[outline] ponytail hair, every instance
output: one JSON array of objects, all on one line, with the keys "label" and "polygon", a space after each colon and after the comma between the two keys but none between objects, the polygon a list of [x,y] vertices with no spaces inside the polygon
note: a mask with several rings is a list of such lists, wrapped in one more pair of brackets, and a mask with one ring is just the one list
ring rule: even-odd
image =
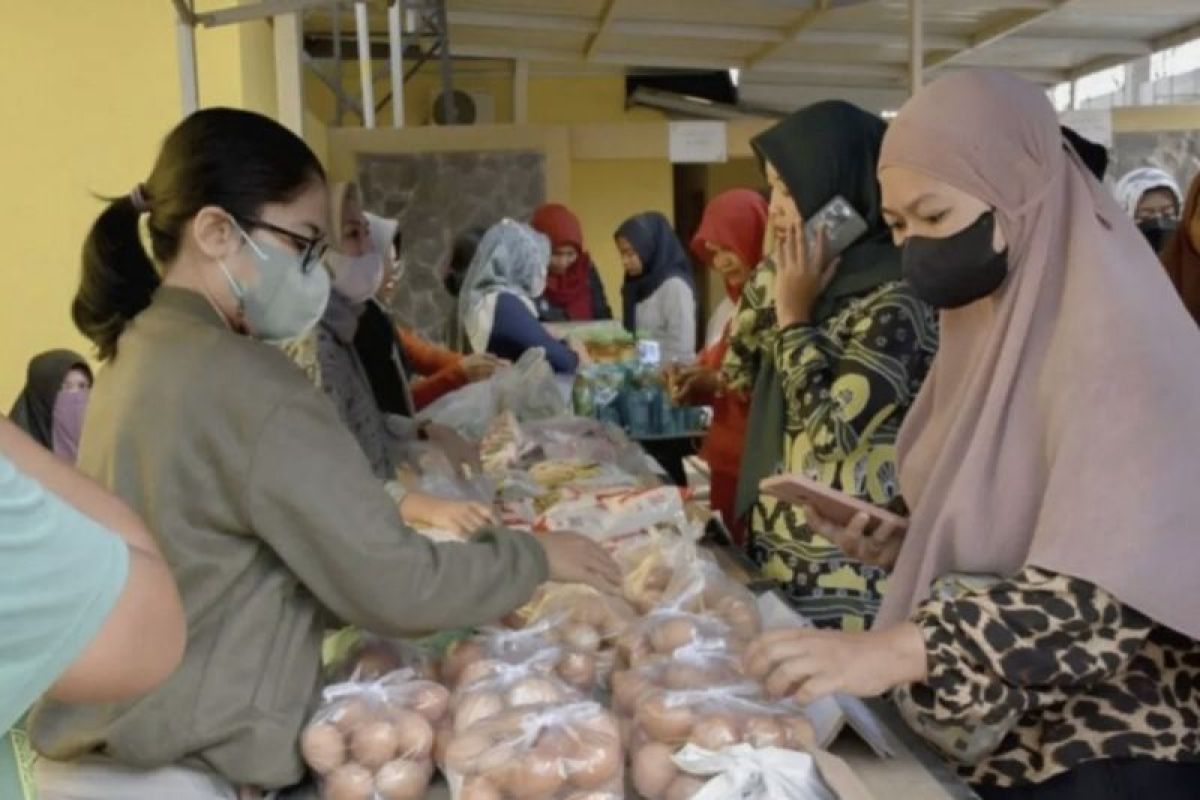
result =
[{"label": "ponytail hair", "polygon": [[[191,114],[166,137],[149,179],[127,196],[112,200],[93,224],[82,249],[82,278],[72,305],[72,317],[78,329],[95,344],[101,361],[116,356],[118,341],[127,324],[148,306],[161,281],[158,265],[167,265],[178,256],[187,224],[206,206],[218,206],[236,218],[255,219],[263,205],[289,202],[315,182],[324,182],[324,173],[316,157],[301,139],[274,120],[252,112],[214,107]],[[148,214],[147,226],[153,260],[142,245],[138,222],[143,212]]]}]

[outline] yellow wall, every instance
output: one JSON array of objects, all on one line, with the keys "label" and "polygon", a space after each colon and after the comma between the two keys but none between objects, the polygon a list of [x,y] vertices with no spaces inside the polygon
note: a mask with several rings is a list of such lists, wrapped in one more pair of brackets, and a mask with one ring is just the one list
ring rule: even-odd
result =
[{"label": "yellow wall", "polygon": [[[69,11],[61,2],[6,2],[0,32],[0,90],[6,123],[0,130],[0,171],[7,189],[0,194],[0,254],[0,413],[5,413],[23,384],[27,361],[33,354],[58,346],[89,352],[70,320],[69,307],[77,284],[80,246],[101,205],[91,194],[124,194],[148,174],[160,140],[181,116],[172,4],[166,0],[124,0],[102,3],[71,2]],[[198,30],[198,59],[202,103],[244,105],[271,112],[274,105],[274,76],[258,66],[273,57],[261,47],[265,24],[259,29]],[[201,10],[228,2],[210,0],[198,4]],[[241,47],[256,40],[260,43],[252,55]],[[243,82],[246,72],[254,73],[255,82]]]}]

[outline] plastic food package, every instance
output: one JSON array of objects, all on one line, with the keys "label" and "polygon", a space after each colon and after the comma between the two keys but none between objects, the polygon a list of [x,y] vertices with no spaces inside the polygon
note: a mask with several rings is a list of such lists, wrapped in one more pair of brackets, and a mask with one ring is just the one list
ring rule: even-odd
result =
[{"label": "plastic food package", "polygon": [[557,643],[564,651],[562,660],[557,667],[558,674],[569,683],[585,691],[591,685],[607,686],[615,661],[615,650],[618,639],[637,619],[636,612],[622,599],[605,595],[591,587],[580,584],[550,583],[540,588],[531,601],[513,615],[514,627],[543,631],[546,638]]},{"label": "plastic food package", "polygon": [[701,556],[696,544],[688,537],[652,531],[645,536],[626,539],[620,543],[613,554],[623,575],[622,593],[635,609],[644,614],[661,604],[677,570],[684,568]]},{"label": "plastic food package", "polygon": [[493,504],[496,497],[496,484],[485,474],[465,475],[455,468],[448,456],[439,447],[419,440],[406,443],[396,448],[395,455],[398,464],[397,477],[407,488],[447,499]]},{"label": "plastic food package", "polygon": [[447,749],[446,770],[453,798],[460,800],[621,800],[624,796],[623,754],[614,717],[596,702],[581,702],[554,706],[534,707],[510,711],[477,724],[455,738]]},{"label": "plastic food package", "polygon": [[500,369],[487,380],[472,384],[447,395],[429,406],[420,414],[420,418],[450,427],[472,440],[481,440],[497,416],[510,410],[519,421],[547,419],[568,415],[570,411],[569,402],[560,389],[541,348],[534,348],[525,352],[514,365]]},{"label": "plastic food package", "polygon": [[414,678],[412,671],[402,670],[388,675],[378,681],[336,684],[326,688],[322,705],[302,732],[300,746],[305,761],[318,776],[321,800],[418,800],[424,796],[433,772],[434,727],[444,718],[448,704],[448,692],[438,684]]},{"label": "plastic food package", "polygon": [[693,797],[707,781],[681,770],[674,758],[680,749],[690,744],[712,753],[720,753],[739,744],[749,745],[753,748],[774,748],[803,751],[815,747],[815,735],[811,725],[795,704],[767,701],[756,683],[746,681],[737,683],[684,690],[649,689],[639,698],[629,737],[633,786],[645,800],[673,800]]},{"label": "plastic food package", "polygon": [[602,542],[645,531],[667,523],[684,529],[688,524],[683,495],[678,487],[665,486],[651,489],[623,489],[595,491],[562,502],[550,509],[540,517],[535,527],[540,530],[573,530],[588,536],[594,540]]},{"label": "plastic food package", "polygon": [[527,440],[515,415],[510,411],[501,414],[495,419],[482,439],[480,446],[481,461],[485,472],[495,475],[517,467],[521,462],[536,446]]}]

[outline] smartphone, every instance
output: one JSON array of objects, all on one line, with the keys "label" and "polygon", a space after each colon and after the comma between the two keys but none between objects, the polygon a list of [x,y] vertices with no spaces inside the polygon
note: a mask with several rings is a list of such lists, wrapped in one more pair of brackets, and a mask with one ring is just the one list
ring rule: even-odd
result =
[{"label": "smartphone", "polygon": [[825,240],[824,256],[826,261],[831,261],[842,253],[869,230],[867,223],[846,199],[838,195],[829,201],[806,222],[804,228],[806,249],[808,253],[814,252],[821,238]]},{"label": "smartphone", "polygon": [[810,506],[826,519],[835,524],[842,526],[848,525],[854,516],[860,513],[866,514],[870,520],[867,529],[868,534],[883,524],[891,524],[901,531],[907,529],[907,520],[903,517],[798,474],[789,474],[766,479],[759,485],[764,494],[793,505]]}]

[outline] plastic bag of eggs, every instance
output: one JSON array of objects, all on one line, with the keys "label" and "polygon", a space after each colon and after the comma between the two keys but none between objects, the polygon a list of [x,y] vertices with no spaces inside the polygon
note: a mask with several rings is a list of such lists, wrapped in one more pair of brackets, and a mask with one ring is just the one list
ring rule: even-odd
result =
[{"label": "plastic bag of eggs", "polygon": [[653,611],[619,637],[617,644],[618,669],[639,668],[670,657],[679,649],[685,646],[699,644],[737,654],[744,650],[749,640],[722,620],[712,616],[680,611],[673,608],[665,607]]},{"label": "plastic bag of eggs", "polygon": [[438,661],[431,651],[411,642],[398,639],[388,638],[348,627],[330,635],[326,641],[327,652],[331,649],[336,652],[326,665],[325,674],[326,680],[331,683],[339,683],[351,681],[374,681],[394,672],[404,669],[412,670],[418,678],[435,682],[439,680]]},{"label": "plastic bag of eggs", "polygon": [[[557,676],[583,693],[592,693],[597,686],[602,661],[597,634],[592,630],[567,624],[561,617],[548,618],[523,629],[491,628],[485,629],[473,639],[459,642],[448,649],[442,663],[442,678],[446,684],[454,689],[473,678],[472,666],[483,662],[497,662],[507,664],[534,664]],[[560,643],[568,639],[577,643],[573,648]]]},{"label": "plastic bag of eggs", "polygon": [[693,690],[652,689],[643,694],[638,702],[629,743],[631,778],[636,791],[646,800],[686,800],[701,788],[705,782],[678,770],[672,757],[687,743],[717,753],[736,744],[747,744],[756,748],[772,747],[807,751],[815,746],[815,734],[812,726],[797,705],[769,703],[752,681]]},{"label": "plastic bag of eggs", "polygon": [[416,678],[411,671],[401,670],[376,681],[335,684],[326,689],[322,705],[302,732],[300,746],[305,762],[318,775],[321,800],[417,800],[424,796],[433,772],[432,754],[435,728],[448,711],[449,693],[441,685]]},{"label": "plastic bag of eggs", "polygon": [[692,560],[684,568],[676,570],[658,608],[672,609],[718,618],[741,638],[751,639],[761,631],[762,623],[754,595],[746,588],[729,577],[714,560],[706,557]]},{"label": "plastic bag of eggs", "polygon": [[676,691],[702,689],[706,687],[729,685],[745,681],[742,660],[719,642],[709,641],[696,641],[681,646],[670,655],[663,655],[649,659],[639,667],[614,673],[612,684],[613,708],[619,718],[632,718],[643,695],[650,690],[661,689]]},{"label": "plastic bag of eggs", "polygon": [[660,605],[677,569],[700,556],[694,543],[676,535],[652,534],[648,536],[631,538],[618,547],[614,555],[623,575],[622,594],[635,610],[643,614]]},{"label": "plastic bag of eggs", "polygon": [[531,602],[514,614],[510,621],[514,627],[539,632],[562,647],[564,651],[563,662],[558,665],[559,675],[569,683],[585,691],[596,686],[607,686],[614,664],[617,639],[637,620],[637,612],[622,599],[605,595],[591,587],[580,584],[547,584],[537,592]]},{"label": "plastic bag of eggs", "polygon": [[558,705],[514,709],[477,724],[455,736],[446,753],[446,769],[453,799],[463,800],[619,800],[624,797],[624,756],[613,715],[595,702],[578,702]]}]

